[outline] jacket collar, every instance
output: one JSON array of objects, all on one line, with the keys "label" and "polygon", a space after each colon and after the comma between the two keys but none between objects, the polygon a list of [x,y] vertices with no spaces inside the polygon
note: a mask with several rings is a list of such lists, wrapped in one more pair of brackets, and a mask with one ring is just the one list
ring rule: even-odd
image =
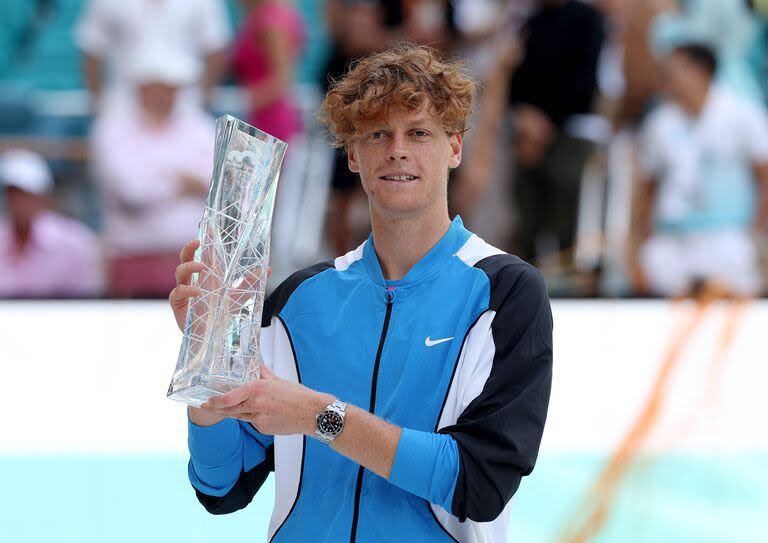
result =
[{"label": "jacket collar", "polygon": [[464,226],[460,217],[456,216],[443,236],[407,273],[400,281],[388,281],[384,279],[379,260],[375,250],[375,243],[373,234],[370,235],[363,249],[363,259],[366,271],[373,282],[384,287],[403,287],[418,283],[428,278],[445,266],[466,242],[472,234]]}]

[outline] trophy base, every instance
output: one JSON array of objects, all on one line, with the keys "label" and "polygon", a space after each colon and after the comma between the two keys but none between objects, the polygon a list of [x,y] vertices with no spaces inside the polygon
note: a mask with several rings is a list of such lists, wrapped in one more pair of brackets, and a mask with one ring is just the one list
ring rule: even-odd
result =
[{"label": "trophy base", "polygon": [[219,380],[211,380],[204,383],[199,383],[180,389],[168,394],[168,398],[187,404],[193,407],[199,407],[211,397],[217,395],[221,395],[231,391],[243,385],[243,382],[238,382]]}]

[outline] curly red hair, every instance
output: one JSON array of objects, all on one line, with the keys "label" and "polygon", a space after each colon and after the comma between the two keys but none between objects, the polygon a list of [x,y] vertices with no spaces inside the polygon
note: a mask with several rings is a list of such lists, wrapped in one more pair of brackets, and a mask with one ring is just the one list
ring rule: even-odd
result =
[{"label": "curly red hair", "polygon": [[476,92],[476,82],[465,72],[464,63],[458,60],[445,60],[434,50],[427,47],[404,44],[383,52],[370,55],[356,61],[341,79],[333,83],[321,106],[320,119],[329,129],[335,147],[346,147],[358,136],[366,123],[386,117],[391,110],[419,111],[426,103],[433,114],[437,115],[447,133],[454,134],[466,131]]}]

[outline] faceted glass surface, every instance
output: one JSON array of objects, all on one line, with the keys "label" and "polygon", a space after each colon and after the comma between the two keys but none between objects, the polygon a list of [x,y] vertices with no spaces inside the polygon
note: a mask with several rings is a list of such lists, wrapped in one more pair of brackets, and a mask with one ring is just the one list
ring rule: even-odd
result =
[{"label": "faceted glass surface", "polygon": [[217,119],[215,159],[212,180],[198,235],[201,244],[194,258],[205,265],[205,270],[193,276],[193,284],[201,288],[202,294],[190,300],[183,341],[178,360],[168,392],[168,397],[197,407],[213,395],[227,392],[257,377],[261,360],[259,349],[259,334],[267,271],[271,222],[280,167],[287,147],[285,143],[233,117],[226,115]]}]

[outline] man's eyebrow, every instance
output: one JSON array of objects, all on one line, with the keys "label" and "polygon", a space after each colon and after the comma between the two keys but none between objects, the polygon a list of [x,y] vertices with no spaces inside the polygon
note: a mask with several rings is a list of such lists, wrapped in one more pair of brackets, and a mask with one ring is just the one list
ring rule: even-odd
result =
[{"label": "man's eyebrow", "polygon": [[379,122],[372,122],[366,125],[362,131],[366,132],[390,129],[390,125],[384,121]]},{"label": "man's eyebrow", "polygon": [[408,127],[421,126],[422,126],[428,123],[428,119],[426,118],[418,118],[411,121],[408,125]]},{"label": "man's eyebrow", "polygon": [[[382,130],[391,130],[392,126],[388,120],[382,120],[377,122],[372,122],[365,127],[364,131],[366,132]],[[425,117],[420,117],[409,122],[406,126],[410,129],[417,126],[423,126],[429,123],[429,118]]]}]

